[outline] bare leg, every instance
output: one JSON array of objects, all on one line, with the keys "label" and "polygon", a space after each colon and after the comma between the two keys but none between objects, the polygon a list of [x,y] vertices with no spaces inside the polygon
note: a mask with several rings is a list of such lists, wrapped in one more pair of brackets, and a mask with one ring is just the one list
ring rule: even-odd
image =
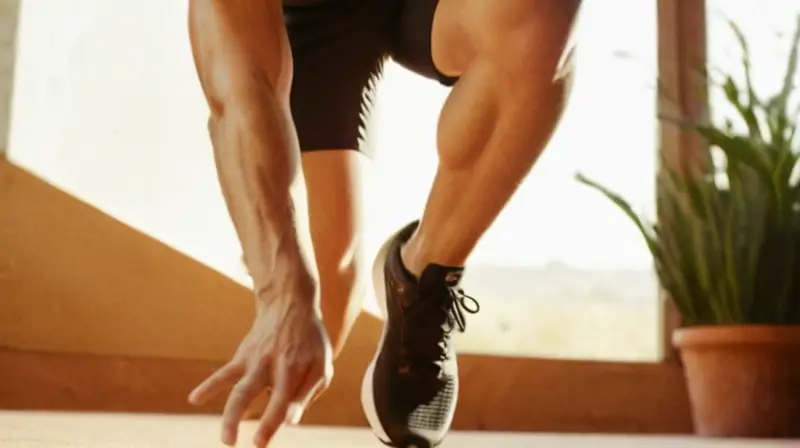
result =
[{"label": "bare leg", "polygon": [[335,358],[339,354],[354,322],[360,313],[366,285],[364,257],[361,238],[362,230],[362,206],[359,193],[362,169],[366,159],[361,153],[353,150],[325,150],[302,153],[302,165],[307,187],[311,235],[319,274],[323,319],[331,339]]},{"label": "bare leg", "polygon": [[500,213],[545,146],[559,118],[565,93],[564,80],[555,76],[580,0],[440,0],[434,19],[432,41],[434,62],[445,75],[461,77],[443,109],[439,125],[438,148],[440,163],[420,225],[409,224],[388,239],[377,256],[373,273],[379,303],[384,305],[386,321],[376,355],[368,367],[362,386],[362,405],[369,424],[379,439],[395,446],[431,447],[440,443],[451,425],[459,394],[458,361],[450,336],[465,329],[465,314],[477,312],[478,304],[457,287],[464,263],[482,235]]},{"label": "bare leg", "polygon": [[565,80],[555,76],[581,0],[507,0],[492,2],[481,0],[442,0],[436,14],[433,33],[434,61],[445,74],[462,76],[448,98],[440,118],[438,144],[440,163],[419,228],[403,248],[402,257],[406,266],[416,276],[430,263],[461,267],[481,237],[503,209],[546,145],[560,117],[565,94]]}]

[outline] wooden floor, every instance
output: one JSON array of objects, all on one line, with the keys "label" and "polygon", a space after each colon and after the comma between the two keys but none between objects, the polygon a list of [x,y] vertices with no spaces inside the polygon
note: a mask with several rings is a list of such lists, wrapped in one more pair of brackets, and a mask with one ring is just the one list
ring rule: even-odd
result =
[{"label": "wooden floor", "polygon": [[[213,417],[112,414],[92,414],[0,412],[0,448],[216,448],[221,446],[217,441],[218,419]],[[566,435],[473,433],[453,433],[442,446],[446,448],[511,447],[562,448],[584,447],[601,448],[644,448],[781,447],[798,446],[798,442],[725,441],[694,438]],[[382,447],[368,430],[303,427],[285,429],[272,446],[279,448],[325,447],[330,448]],[[241,447],[247,447],[253,424],[245,424]]]}]

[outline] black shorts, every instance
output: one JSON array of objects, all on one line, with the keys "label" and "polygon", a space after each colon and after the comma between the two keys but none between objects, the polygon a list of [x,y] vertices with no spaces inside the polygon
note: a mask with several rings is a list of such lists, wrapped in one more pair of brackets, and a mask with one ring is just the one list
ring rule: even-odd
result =
[{"label": "black shorts", "polygon": [[442,75],[434,66],[431,54],[431,33],[434,13],[439,0],[284,0],[284,15],[294,59],[294,75],[291,96],[291,108],[302,151],[309,151],[330,149],[358,149],[364,151],[362,135],[368,118],[375,87],[381,75],[383,65],[388,58],[423,76],[436,80],[447,86],[454,84],[456,80]]}]

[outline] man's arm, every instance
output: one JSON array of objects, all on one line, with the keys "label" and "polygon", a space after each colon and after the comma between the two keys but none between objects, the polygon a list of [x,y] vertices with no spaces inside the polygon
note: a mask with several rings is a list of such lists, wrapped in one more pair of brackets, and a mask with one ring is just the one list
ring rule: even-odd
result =
[{"label": "man's arm", "polygon": [[310,402],[328,385],[333,373],[332,352],[317,300],[317,280],[309,246],[305,248],[298,232],[309,229],[306,225],[298,226],[292,191],[300,176],[298,143],[289,110],[292,60],[283,20],[281,0],[190,0],[190,36],[198,73],[211,110],[209,126],[221,187],[241,243],[257,296],[255,321],[230,361],[210,376],[191,393],[188,400],[198,405],[234,383],[223,412],[221,441],[231,447],[236,444],[239,423],[248,405],[265,389],[270,390],[270,398],[253,440],[256,447],[265,448],[284,422],[296,422]]},{"label": "man's arm", "polygon": [[192,0],[190,4],[190,35],[195,62],[203,89],[211,109],[209,126],[221,188],[241,244],[246,262],[254,282],[254,290],[258,297],[268,301],[289,298],[314,301],[316,297],[316,276],[308,250],[299,243],[297,220],[291,191],[299,176],[299,148],[289,109],[289,96],[292,73],[291,53],[284,25],[280,0]]}]

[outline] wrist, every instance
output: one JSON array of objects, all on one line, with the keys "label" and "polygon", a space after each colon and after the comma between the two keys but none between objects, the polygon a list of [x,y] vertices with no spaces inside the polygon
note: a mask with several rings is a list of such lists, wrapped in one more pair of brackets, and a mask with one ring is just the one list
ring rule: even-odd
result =
[{"label": "wrist", "polygon": [[268,275],[253,276],[253,289],[257,305],[271,306],[277,302],[281,302],[298,306],[313,308],[319,308],[319,283],[316,274],[302,258],[303,257],[281,257]]}]

